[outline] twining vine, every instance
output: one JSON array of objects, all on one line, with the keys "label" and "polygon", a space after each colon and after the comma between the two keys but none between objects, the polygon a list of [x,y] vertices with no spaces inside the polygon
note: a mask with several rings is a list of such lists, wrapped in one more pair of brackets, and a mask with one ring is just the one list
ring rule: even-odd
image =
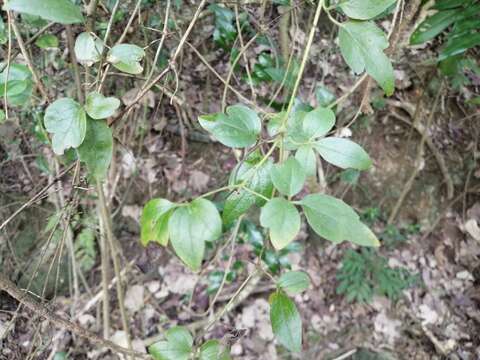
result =
[{"label": "twining vine", "polygon": [[[251,101],[226,107],[226,91],[231,88],[227,79],[222,104],[223,112],[198,116],[198,124],[220,143],[230,148],[243,150],[243,155],[232,172],[228,183],[187,202],[176,203],[164,198],[153,198],[145,204],[141,219],[141,244],[156,242],[165,247],[170,246],[187,267],[196,272],[202,269],[207,244],[214,246],[223,233],[231,230],[234,243],[240,222],[252,207],[260,207],[259,224],[268,231],[271,244],[275,250],[285,249],[300,232],[303,214],[310,227],[320,236],[336,244],[346,241],[362,246],[379,247],[378,238],[360,219],[357,213],[343,201],[323,193],[300,195],[307,178],[317,176],[317,157],[342,169],[368,170],[372,164],[370,157],[361,146],[348,139],[331,135],[336,123],[335,106],[353,92],[357,86],[329,106],[313,108],[298,101],[297,97],[322,12],[338,29],[338,42],[343,58],[354,73],[372,77],[389,97],[394,91],[393,67],[385,52],[390,44],[384,32],[372,19],[395,8],[395,0],[347,0],[338,2],[319,0],[311,4],[314,15],[293,87],[284,110],[276,113],[250,106]],[[138,75],[144,72],[145,49],[137,45],[123,42],[125,33],[116,44],[108,46],[113,16],[119,5],[117,1],[103,40],[95,31],[90,20],[84,32],[76,35],[73,50],[76,59],[86,70],[96,72],[96,89],[84,95],[77,75],[78,98],[50,99],[29,58],[25,56],[28,66],[9,62],[2,64],[1,88],[6,105],[16,106],[31,96],[34,84],[48,103],[43,120],[54,153],[59,156],[73,148],[80,162],[85,164],[90,181],[96,184],[101,203],[105,205],[102,184],[106,180],[113,153],[112,124],[130,111],[148,91],[168,74],[176,75],[176,61],[184,46],[189,45],[188,38],[206,3],[202,0],[187,29],[165,67],[154,77],[155,67],[151,69],[143,86],[131,104],[122,109],[119,99],[106,94],[102,89],[111,66],[125,74]],[[207,332],[218,319],[228,311],[257,272],[266,273],[275,284],[276,289],[270,296],[270,313],[272,329],[279,343],[295,353],[302,350],[302,319],[291,296],[308,289],[309,275],[300,271],[289,271],[275,279],[258,262],[255,274],[250,274],[232,299],[205,328]],[[150,346],[149,353],[156,359],[187,359],[193,356],[202,359],[229,359],[229,349],[218,340],[201,341],[193,336],[185,326],[175,326],[166,331],[162,340]],[[37,16],[67,26],[86,23],[81,8],[69,0],[7,0],[3,8],[11,19],[15,12]],[[111,240],[110,214],[105,206],[100,206],[102,222],[112,251],[116,248]],[[232,65],[232,70],[255,38],[256,34],[250,41],[240,38],[241,49]],[[212,196],[222,192],[226,198],[221,212],[212,201]],[[20,44],[21,35],[12,19],[13,30]],[[96,2],[92,1],[86,14],[92,16]],[[163,35],[155,55],[156,60],[165,40]],[[165,17],[168,21],[170,5],[168,0]],[[252,96],[256,93],[248,73]],[[238,35],[241,30],[236,6]],[[114,255],[115,270],[118,274],[118,261]],[[122,310],[123,327],[128,326]],[[11,34],[8,41],[11,48]]]}]

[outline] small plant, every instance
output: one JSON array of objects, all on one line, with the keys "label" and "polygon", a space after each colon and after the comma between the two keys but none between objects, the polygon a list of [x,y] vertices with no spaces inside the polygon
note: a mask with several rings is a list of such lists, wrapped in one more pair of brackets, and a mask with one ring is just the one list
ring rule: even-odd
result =
[{"label": "small plant", "polygon": [[419,281],[418,275],[411,274],[406,268],[391,268],[388,264],[387,259],[379,255],[375,251],[368,249],[363,249],[360,251],[347,250],[342,260],[342,265],[337,274],[337,279],[339,282],[337,289],[337,293],[346,296],[347,301],[352,302],[354,301],[363,303],[367,303],[371,301],[374,295],[378,295],[385,296],[394,301],[400,297],[402,291],[418,283]]}]

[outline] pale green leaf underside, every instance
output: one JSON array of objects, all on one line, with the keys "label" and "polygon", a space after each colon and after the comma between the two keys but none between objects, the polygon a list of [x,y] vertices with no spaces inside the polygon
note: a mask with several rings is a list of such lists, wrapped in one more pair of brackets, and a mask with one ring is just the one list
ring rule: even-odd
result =
[{"label": "pale green leaf underside", "polygon": [[44,122],[46,130],[53,134],[52,141],[52,146],[55,153],[59,155],[63,154],[65,150],[72,147],[76,148],[81,145],[85,137],[86,131],[86,114],[81,105],[69,98],[62,98],[52,103],[47,109],[45,113]]},{"label": "pale green leaf underside", "polygon": [[143,210],[140,222],[141,230],[141,242],[145,247],[150,241],[154,241],[164,246],[168,245],[169,236],[168,225],[171,214],[176,205],[168,200],[159,198],[149,200]]},{"label": "pale green leaf underside", "polygon": [[349,168],[360,170],[366,170],[373,164],[369,156],[361,146],[347,139],[334,137],[329,137],[318,140],[315,144],[316,149],[322,157],[324,159],[330,163],[344,169]]},{"label": "pale green leaf underside", "polygon": [[261,130],[261,122],[258,116],[254,111],[243,105],[235,105],[227,108],[226,114],[219,113],[210,115],[200,116],[198,121],[202,127],[209,132],[221,143],[227,146],[235,148],[242,148],[250,146],[256,142]]},{"label": "pale green leaf underside", "polygon": [[282,292],[276,292],[270,296],[270,318],[273,332],[278,341],[289,350],[293,352],[300,352],[302,347],[302,323],[300,315],[296,307],[295,303]]},{"label": "pale green leaf underside", "polygon": [[76,39],[74,49],[77,61],[86,66],[90,66],[99,61],[103,52],[104,48],[103,41],[97,38],[94,38],[90,33],[84,32],[78,35]]},{"label": "pale green leaf underside", "polygon": [[280,287],[289,294],[291,295],[300,293],[304,291],[309,288],[310,282],[310,278],[305,272],[301,271],[288,271],[280,276],[277,283],[279,287]]},{"label": "pale green leaf underside", "polygon": [[317,167],[316,164],[316,158],[315,153],[313,149],[313,145],[310,144],[306,145],[301,145],[297,150],[295,154],[295,158],[303,168],[307,176],[315,176]]},{"label": "pale green leaf underside", "polygon": [[169,220],[169,228],[170,240],[176,253],[187,266],[194,271],[199,270],[202,262],[205,249],[205,241],[215,241],[220,235],[222,227],[222,220],[214,204],[205,199],[196,199],[189,204],[176,208]]},{"label": "pale green leaf underside", "polygon": [[3,9],[31,15],[38,16],[44,19],[64,24],[82,23],[84,21],[80,8],[70,0],[9,0],[8,4],[4,5]]},{"label": "pale green leaf underside", "polygon": [[101,181],[106,178],[112,157],[113,147],[113,138],[111,129],[108,126],[105,121],[88,119],[86,135],[84,140],[78,149],[79,159],[86,164],[89,174],[94,178]]},{"label": "pale green leaf underside", "polygon": [[353,19],[363,20],[367,20],[375,17],[383,12],[396,2],[396,0],[349,0],[345,1],[342,1],[339,6],[345,13],[349,17]]},{"label": "pale green leaf underside", "polygon": [[376,26],[374,22],[368,21],[360,21],[352,20],[342,24],[339,33],[339,44],[342,55],[347,63],[354,72],[358,74],[363,72],[364,70],[378,82],[388,96],[392,95],[394,90],[394,77],[393,68],[391,62],[383,51],[389,46],[387,38],[381,29]]},{"label": "pale green leaf underside", "polygon": [[138,74],[142,73],[143,67],[139,64],[145,55],[145,51],[140,47],[136,45],[130,44],[120,44],[114,46],[108,53],[107,57],[107,61],[111,63],[115,67],[121,71],[132,74]]},{"label": "pale green leaf underside", "polygon": [[303,187],[306,177],[305,172],[301,164],[293,157],[289,157],[284,163],[280,164],[275,164],[272,169],[270,174],[273,184],[278,191],[287,196],[293,196],[299,192],[300,192]]},{"label": "pale green leaf underside", "polygon": [[379,246],[378,239],[364,224],[360,222],[358,214],[352,208],[342,201],[331,196],[322,194],[311,194],[302,199],[301,204],[309,224],[317,234],[335,243],[340,243],[343,241],[349,241],[364,246]]},{"label": "pale green leaf underside", "polygon": [[120,105],[120,100],[114,97],[106,97],[101,94],[96,92],[91,92],[93,93],[89,93],[86,100],[85,109],[89,116],[95,119],[104,119],[109,117],[113,115]]},{"label": "pale green leaf underside", "polygon": [[290,242],[294,240],[300,230],[301,222],[300,216],[295,206],[287,200],[282,198],[275,198],[270,200],[267,204],[263,206],[261,210],[260,221],[261,225],[269,229],[270,239],[275,249],[279,250],[287,246]]}]

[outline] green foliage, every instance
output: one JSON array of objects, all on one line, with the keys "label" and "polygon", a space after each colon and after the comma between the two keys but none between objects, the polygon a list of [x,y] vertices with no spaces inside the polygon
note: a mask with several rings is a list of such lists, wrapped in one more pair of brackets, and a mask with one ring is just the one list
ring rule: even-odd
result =
[{"label": "green foliage", "polygon": [[45,113],[44,122],[45,127],[48,132],[53,134],[52,141],[52,148],[56,154],[62,155],[66,149],[72,148],[76,148],[82,144],[86,134],[87,121],[85,112],[80,104],[69,98],[62,98],[52,103],[47,109]]},{"label": "green foliage", "polygon": [[357,144],[347,139],[332,137],[321,139],[314,144],[315,148],[324,159],[330,163],[344,169],[349,168],[360,170],[366,170],[373,164],[368,154]]},{"label": "green foliage", "polygon": [[335,198],[328,195],[321,194],[307,195],[300,203],[301,204],[309,224],[317,234],[335,243],[340,243],[347,240],[362,246],[380,246],[379,242],[375,235],[364,224],[360,222],[359,217],[354,210],[341,200]]},{"label": "green foliage", "polygon": [[213,340],[209,340],[204,343],[200,348],[200,352],[199,359],[202,360],[230,360],[231,358],[229,354],[229,349],[218,340],[214,339]]},{"label": "green foliage", "polygon": [[378,255],[372,250],[366,249],[362,249],[360,253],[352,250],[347,250],[342,260],[342,266],[336,275],[339,282],[337,289],[337,293],[344,294],[349,302],[355,301],[360,302],[370,302],[375,294],[378,295],[386,296],[392,300],[397,300],[400,296],[402,291],[418,283],[418,276],[411,274],[407,269],[401,268],[389,268],[387,259]]},{"label": "green foliage", "polygon": [[303,187],[305,180],[305,172],[303,168],[299,162],[293,157],[289,157],[286,161],[280,164],[276,164],[272,167],[271,172],[271,177],[273,184],[278,191],[283,194],[290,197],[295,195],[300,192]]},{"label": "green foliage", "polygon": [[79,7],[69,0],[38,0],[34,1],[30,0],[9,0],[3,7],[4,10],[10,10],[25,14],[37,16],[47,20],[64,24],[82,23],[84,20]]},{"label": "green foliage", "polygon": [[175,204],[165,199],[158,198],[148,201],[143,210],[140,222],[141,226],[141,243],[145,246],[151,241],[158,242],[160,245],[167,246],[169,237],[168,223],[173,210],[175,208]]},{"label": "green foliage", "polygon": [[454,56],[464,54],[467,50],[480,45],[480,4],[478,0],[456,1],[436,0],[434,8],[439,11],[426,18],[413,33],[409,41],[413,45],[421,44],[436,37],[442,33],[453,24],[450,31],[448,31],[446,44],[441,51],[438,60],[442,61]]},{"label": "green foliage", "polygon": [[45,35],[41,35],[35,42],[35,45],[42,49],[58,48],[59,44],[59,40],[58,39],[55,35],[49,34],[43,34]]},{"label": "green foliage", "polygon": [[93,92],[88,94],[86,99],[85,110],[90,117],[94,119],[104,119],[109,117],[113,115],[120,105],[120,100],[114,97],[106,97],[101,94],[97,92]]},{"label": "green foliage", "polygon": [[214,31],[213,36],[214,41],[221,47],[227,51],[237,36],[237,32],[235,24],[235,14],[230,10],[224,6],[219,4],[212,4],[207,8],[214,13],[215,17],[215,27]]},{"label": "green foliage", "polygon": [[87,32],[83,32],[78,35],[76,39],[74,49],[77,61],[86,66],[90,66],[99,61],[103,52],[104,46],[103,41],[97,38],[94,38],[91,34]]},{"label": "green foliage", "polygon": [[310,285],[310,279],[306,273],[301,271],[290,271],[281,275],[278,280],[277,285],[287,293],[287,294],[292,295],[300,293],[306,290]]},{"label": "green foliage", "polygon": [[90,118],[87,118],[87,122],[85,139],[78,148],[79,159],[86,164],[90,176],[95,179],[101,181],[105,179],[107,175],[109,166],[111,162],[113,150],[113,139],[112,132],[104,120],[94,120]]},{"label": "green foliage", "polygon": [[11,64],[8,70],[8,80],[7,77],[7,68],[3,62],[0,67],[4,69],[0,76],[0,94],[5,95],[5,91],[6,89],[6,94],[9,105],[14,106],[25,105],[31,97],[33,86],[32,76],[30,71],[26,65],[13,63]]},{"label": "green foliage", "polygon": [[111,63],[114,67],[123,72],[131,74],[140,74],[143,72],[143,68],[140,63],[145,55],[144,49],[136,45],[128,44],[118,44],[111,48],[107,56],[107,61]]},{"label": "green foliage", "polygon": [[351,20],[342,24],[339,33],[339,41],[340,49],[344,59],[352,70],[358,74],[362,73],[364,70],[378,82],[388,96],[392,95],[394,91],[394,76],[392,64],[383,51],[389,46],[387,38],[381,29],[377,27],[375,23],[370,21],[361,21]]},{"label": "green foliage", "polygon": [[235,148],[242,148],[250,146],[256,142],[261,129],[261,123],[259,118],[255,112],[243,105],[236,105],[227,107],[226,114],[218,113],[210,115],[206,115],[199,117],[199,122],[202,127],[211,133],[218,141],[227,146]]},{"label": "green foliage", "polygon": [[302,347],[302,324],[300,315],[294,302],[286,295],[281,290],[271,294],[269,299],[270,305],[270,319],[273,332],[278,341],[289,350],[293,352],[300,352]]},{"label": "green foliage", "polygon": [[199,198],[188,204],[185,204],[176,208],[170,218],[168,224],[171,243],[176,253],[187,266],[194,271],[198,271],[200,269],[204,254],[206,241],[214,241],[221,235],[222,227],[222,220],[214,204],[207,200]]},{"label": "green foliage", "polygon": [[386,10],[397,1],[395,0],[348,0],[346,1],[341,1],[339,6],[347,16],[353,19],[362,20],[366,20],[371,19],[377,16]]},{"label": "green foliage", "polygon": [[262,226],[269,229],[270,239],[275,249],[279,250],[283,248],[293,241],[300,229],[301,221],[298,211],[292,203],[283,198],[273,198],[261,209],[260,222]]},{"label": "green foliage", "polygon": [[187,329],[183,327],[177,326],[166,331],[164,340],[157,342],[149,347],[148,351],[152,356],[154,360],[186,360],[190,359],[193,348],[193,337]]}]

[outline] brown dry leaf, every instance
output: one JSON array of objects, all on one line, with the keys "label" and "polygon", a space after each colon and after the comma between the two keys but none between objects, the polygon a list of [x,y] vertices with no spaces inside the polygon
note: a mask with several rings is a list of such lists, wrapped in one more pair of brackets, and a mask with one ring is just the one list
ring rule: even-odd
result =
[{"label": "brown dry leaf", "polygon": [[201,192],[207,189],[208,183],[210,179],[210,176],[201,171],[197,170],[195,170],[191,172],[191,173],[188,181],[190,186],[196,192]]},{"label": "brown dry leaf", "polygon": [[[121,98],[122,102],[127,106],[129,106],[133,104],[140,91],[141,90],[137,88],[133,88],[125,93]],[[151,108],[154,108],[155,104],[155,94],[150,89],[146,94],[139,102],[136,106],[140,104],[146,105]]]},{"label": "brown dry leaf", "polygon": [[476,220],[472,218],[473,219],[469,219],[464,225],[466,232],[476,240],[480,242],[480,228]]},{"label": "brown dry leaf", "polygon": [[125,307],[133,313],[139,311],[144,305],[144,287],[141,285],[134,285],[128,289],[125,295],[125,302],[124,300]]}]

